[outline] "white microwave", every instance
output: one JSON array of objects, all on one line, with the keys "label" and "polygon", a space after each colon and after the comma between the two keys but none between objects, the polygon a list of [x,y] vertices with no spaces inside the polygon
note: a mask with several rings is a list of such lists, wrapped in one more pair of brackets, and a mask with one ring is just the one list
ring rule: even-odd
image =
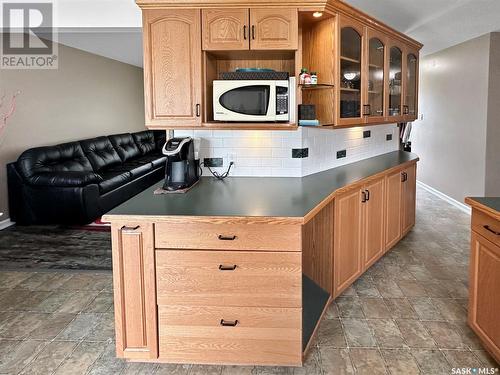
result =
[{"label": "white microwave", "polygon": [[213,80],[213,109],[215,121],[242,122],[290,122],[293,117],[293,109],[295,105],[295,88],[293,83],[296,79],[289,80]]}]

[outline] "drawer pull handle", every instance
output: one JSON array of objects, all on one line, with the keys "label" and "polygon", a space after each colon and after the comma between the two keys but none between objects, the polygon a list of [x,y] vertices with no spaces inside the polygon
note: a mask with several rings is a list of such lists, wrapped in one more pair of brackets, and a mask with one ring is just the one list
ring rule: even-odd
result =
[{"label": "drawer pull handle", "polygon": [[231,321],[227,321],[223,319],[221,319],[220,324],[222,326],[230,327],[234,327],[238,324],[238,320]]},{"label": "drawer pull handle", "polygon": [[492,229],[491,228],[489,225],[484,225],[483,227],[490,232],[498,236],[500,236],[500,232],[496,231]]},{"label": "drawer pull handle", "polygon": [[129,232],[135,231],[141,227],[138,225],[134,227],[123,226],[121,229],[122,231]]},{"label": "drawer pull handle", "polygon": [[221,240],[228,241],[232,241],[236,239],[238,237],[235,235],[230,236],[218,235],[218,239]]},{"label": "drawer pull handle", "polygon": [[221,265],[223,264],[219,265],[219,270],[224,271],[234,271],[237,267],[237,265],[228,266],[226,265]]}]

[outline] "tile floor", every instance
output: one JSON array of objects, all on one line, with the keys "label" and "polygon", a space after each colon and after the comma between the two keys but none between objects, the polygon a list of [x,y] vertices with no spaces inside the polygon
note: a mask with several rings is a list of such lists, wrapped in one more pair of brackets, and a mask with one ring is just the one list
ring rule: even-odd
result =
[{"label": "tile floor", "polygon": [[467,272],[469,245],[469,216],[422,190],[418,190],[417,225],[408,236],[331,305],[325,320],[321,324],[318,336],[303,368],[232,367],[164,365],[128,363],[115,358],[114,347],[112,281],[110,273],[80,272],[28,272],[0,271],[0,374],[190,374],[428,374],[452,374],[452,367],[497,367],[493,360],[483,349],[477,338],[466,325],[467,303]]}]

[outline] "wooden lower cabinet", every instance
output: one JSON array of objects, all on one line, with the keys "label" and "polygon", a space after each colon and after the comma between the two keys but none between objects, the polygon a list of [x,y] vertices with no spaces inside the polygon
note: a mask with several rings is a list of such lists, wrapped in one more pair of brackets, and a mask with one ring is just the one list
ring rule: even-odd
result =
[{"label": "wooden lower cabinet", "polygon": [[500,246],[490,241],[473,230],[471,240],[471,244],[469,300],[469,324],[482,341],[488,350],[496,360],[500,362],[500,321],[499,317],[500,305],[500,294],[498,290],[500,285]]},{"label": "wooden lower cabinet", "polygon": [[365,186],[366,198],[363,221],[363,265],[366,270],[369,267],[379,259],[385,253],[385,204],[386,200],[385,193],[385,179],[381,178]]},{"label": "wooden lower cabinet", "polygon": [[302,361],[302,332],[301,327],[302,309],[298,308],[240,307],[202,306],[160,305],[158,309],[159,319],[159,355],[164,360],[179,363],[235,364],[246,365],[271,365],[284,364],[300,366]]},{"label": "wooden lower cabinet", "polygon": [[387,250],[393,247],[402,237],[402,223],[403,201],[402,203],[403,195],[403,176],[401,171],[394,172],[386,177],[386,217],[385,234],[386,248]]},{"label": "wooden lower cabinet", "polygon": [[403,188],[402,199],[403,205],[402,228],[402,235],[404,236],[415,225],[416,211],[416,165],[411,166],[403,170]]}]

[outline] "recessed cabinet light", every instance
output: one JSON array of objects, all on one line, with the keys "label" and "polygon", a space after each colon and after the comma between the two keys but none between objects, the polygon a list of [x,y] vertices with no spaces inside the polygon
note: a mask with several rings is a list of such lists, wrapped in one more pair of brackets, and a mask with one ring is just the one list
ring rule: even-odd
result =
[{"label": "recessed cabinet light", "polygon": [[323,13],[321,12],[314,12],[313,15],[313,17],[317,18],[322,17]]}]

